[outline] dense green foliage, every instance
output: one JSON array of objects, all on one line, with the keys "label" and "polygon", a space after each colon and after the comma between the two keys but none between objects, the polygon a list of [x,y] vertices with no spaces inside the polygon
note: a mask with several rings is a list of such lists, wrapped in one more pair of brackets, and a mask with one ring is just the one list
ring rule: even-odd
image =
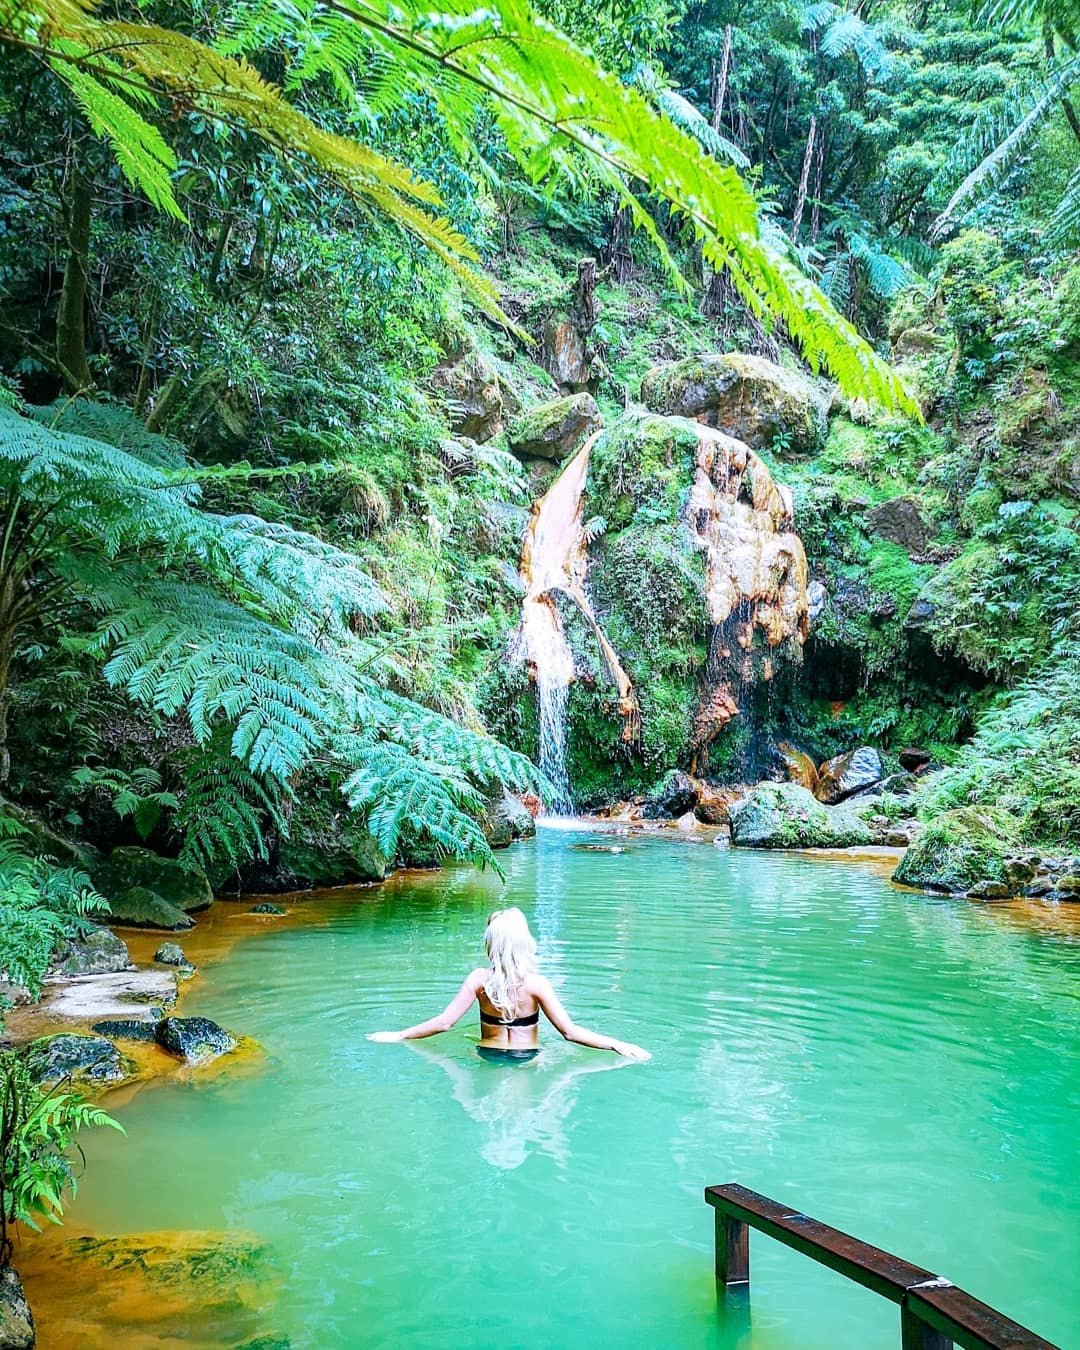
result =
[{"label": "dense green foliage", "polygon": [[[505,430],[557,395],[588,388],[611,424],[655,363],[739,348],[832,372],[847,392],[822,450],[801,457],[781,438],[761,452],[795,497],[797,526],[827,598],[799,669],[784,667],[709,751],[718,778],[760,770],[779,735],[821,756],[867,739],[888,751],[916,741],[948,760],[979,725],[950,802],[997,794],[1006,762],[987,740],[1040,668],[1065,669],[1078,555],[1080,270],[1071,265],[1069,211],[1079,144],[1070,103],[1076,26],[1060,6],[993,6],[981,15],[952,5],[632,0],[608,10],[507,0],[482,11],[373,5],[102,6],[39,0],[10,7],[1,33],[0,158],[0,770],[5,795],[101,848],[136,840],[204,865],[216,882],[266,876],[330,838],[389,862],[452,855],[491,861],[483,820],[499,785],[529,786],[537,723],[526,670],[508,661],[520,598],[516,570],[526,512],[551,470],[510,455]],[[583,801],[643,789],[686,754],[709,648],[696,555],[681,525],[687,468],[677,457],[617,454],[609,441],[593,471],[589,526],[602,621],[642,693],[641,739],[626,743],[594,645],[568,614],[582,675],[571,701],[571,760]],[[881,512],[902,497],[916,503],[922,535],[906,542],[883,532]],[[560,375],[551,336],[569,323],[584,343],[582,379]],[[1053,832],[1034,777],[1018,794],[1029,833]],[[27,854],[22,867],[44,913],[64,908]],[[904,401],[889,360],[919,401],[924,424],[872,404]],[[575,290],[578,258],[599,263],[593,300]]]},{"label": "dense green foliage", "polygon": [[9,1224],[21,1222],[36,1228],[44,1221],[59,1222],[66,1192],[76,1193],[77,1175],[71,1155],[78,1132],[86,1127],[105,1126],[122,1129],[105,1111],[82,1100],[77,1094],[58,1088],[48,1093],[34,1085],[21,1054],[7,1051],[0,1053],[0,1269],[7,1266],[12,1254]]}]

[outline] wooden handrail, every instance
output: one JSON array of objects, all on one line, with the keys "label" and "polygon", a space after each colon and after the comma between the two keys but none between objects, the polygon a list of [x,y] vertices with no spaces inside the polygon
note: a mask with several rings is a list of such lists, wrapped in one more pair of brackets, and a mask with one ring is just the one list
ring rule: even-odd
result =
[{"label": "wooden handrail", "polygon": [[1057,1350],[1052,1344],[954,1286],[952,1282],[735,1183],[705,1188],[705,1200],[715,1211],[715,1277],[722,1290],[749,1289],[749,1228],[754,1228],[900,1306],[902,1350],[947,1350],[954,1344],[969,1350]]}]

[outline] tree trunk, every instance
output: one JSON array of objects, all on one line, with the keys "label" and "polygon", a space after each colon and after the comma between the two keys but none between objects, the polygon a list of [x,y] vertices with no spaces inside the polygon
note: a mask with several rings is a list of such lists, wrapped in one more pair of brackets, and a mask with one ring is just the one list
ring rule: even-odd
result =
[{"label": "tree trunk", "polygon": [[806,201],[811,164],[813,160],[817,125],[815,116],[811,116],[805,152],[792,221],[791,236],[793,242],[797,243]]},{"label": "tree trunk", "polygon": [[718,134],[722,133],[723,111],[726,95],[731,63],[732,41],[732,25],[728,23],[725,27],[720,68],[715,81],[711,123],[713,130]]},{"label": "tree trunk", "polygon": [[[1077,140],[1080,141],[1080,119],[1067,94],[1062,95],[1061,104],[1066,120]],[[1052,64],[1056,59],[1055,41],[1053,29],[1047,24],[1043,31],[1045,55]]]},{"label": "tree trunk", "polygon": [[10,772],[10,753],[8,747],[8,687],[11,665],[14,651],[13,610],[16,591],[13,569],[6,569],[0,577],[0,787],[7,783]]},{"label": "tree trunk", "polygon": [[816,243],[820,232],[821,194],[827,134],[827,124],[818,140],[816,152],[816,161],[814,173],[814,181],[811,200],[812,204],[811,215],[811,242]]},{"label": "tree trunk", "polygon": [[624,284],[630,277],[632,270],[632,257],[629,247],[630,223],[630,208],[623,205],[616,205],[610,227],[605,262],[613,273],[617,283]]},{"label": "tree trunk", "polygon": [[92,381],[87,359],[85,317],[92,200],[92,185],[77,168],[73,170],[70,196],[66,210],[67,218],[68,254],[57,315],[57,358],[68,393],[76,393],[90,386]]},{"label": "tree trunk", "polygon": [[588,335],[596,325],[599,317],[600,307],[596,296],[597,270],[596,260],[590,256],[579,260],[577,267],[577,275],[573,291],[571,314],[571,320],[583,337]]}]

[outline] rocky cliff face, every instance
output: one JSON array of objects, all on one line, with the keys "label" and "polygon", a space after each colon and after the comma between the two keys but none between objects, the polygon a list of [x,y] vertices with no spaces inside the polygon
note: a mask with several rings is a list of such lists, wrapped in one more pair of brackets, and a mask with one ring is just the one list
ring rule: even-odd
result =
[{"label": "rocky cliff face", "polygon": [[[806,555],[794,526],[791,495],[751,446],[699,421],[636,410],[619,417],[578,454],[534,512],[523,559],[523,642],[537,679],[542,721],[551,715],[539,651],[542,647],[572,690],[565,702],[569,775],[584,802],[610,795],[614,779],[647,782],[677,762],[703,768],[709,747],[732,720],[740,718],[749,692],[772,679],[779,666],[797,658],[810,627]],[[541,560],[558,554],[553,570]],[[601,787],[606,765],[613,781]]]}]

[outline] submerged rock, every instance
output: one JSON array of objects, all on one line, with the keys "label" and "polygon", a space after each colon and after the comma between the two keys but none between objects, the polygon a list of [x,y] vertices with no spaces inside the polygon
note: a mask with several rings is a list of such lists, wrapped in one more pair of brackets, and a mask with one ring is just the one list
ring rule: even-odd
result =
[{"label": "submerged rock", "polygon": [[125,1066],[119,1051],[110,1041],[99,1035],[61,1033],[40,1038],[30,1043],[25,1049],[25,1062],[32,1079],[39,1084],[52,1085],[67,1079],[77,1082],[104,1083],[122,1081],[126,1076]]},{"label": "submerged rock", "polygon": [[601,417],[595,400],[587,393],[579,393],[540,404],[518,415],[509,425],[507,435],[510,448],[517,456],[562,461],[575,452],[587,437],[601,426]]},{"label": "submerged rock", "polygon": [[273,1345],[274,1304],[279,1286],[271,1248],[251,1234],[176,1231],[105,1236],[79,1236],[51,1243],[42,1253],[27,1249],[26,1274],[30,1289],[40,1284],[49,1292],[49,1343],[55,1347],[210,1346]]},{"label": "submerged rock", "polygon": [[698,785],[683,770],[673,769],[654,787],[642,807],[642,819],[678,818],[694,809],[699,795]]},{"label": "submerged rock", "polygon": [[826,416],[824,401],[801,375],[760,357],[736,353],[695,357],[651,369],[642,380],[641,400],[651,412],[700,419],[755,448],[800,454],[813,453],[825,438]]},{"label": "submerged rock", "polygon": [[916,888],[964,895],[979,882],[1006,882],[1007,860],[1016,854],[1021,829],[1018,820],[1008,812],[996,807],[966,807],[945,812],[925,825],[903,857],[893,876],[897,883]]},{"label": "submerged rock", "polygon": [[0,1350],[30,1350],[35,1344],[35,1330],[33,1317],[19,1277],[14,1269],[8,1267],[0,1271]]},{"label": "submerged rock", "polygon": [[269,902],[262,902],[252,907],[249,913],[256,915],[269,916],[284,916],[286,912],[284,908]]},{"label": "submerged rock", "polygon": [[158,1024],[155,1031],[155,1039],[164,1049],[189,1063],[200,1064],[209,1062],[236,1049],[237,1042],[231,1035],[210,1019],[199,1017],[183,1018],[167,1017]]},{"label": "submerged rock", "polygon": [[758,783],[747,797],[730,805],[732,841],[735,846],[777,849],[832,848],[867,845],[874,841],[870,827],[852,808],[828,806],[819,801],[809,790],[794,783]]},{"label": "submerged rock", "polygon": [[863,746],[851,752],[833,757],[821,765],[818,772],[818,783],[814,794],[825,804],[838,804],[855,793],[874,785],[882,779],[884,770],[880,755],[875,748]]},{"label": "submerged rock", "polygon": [[114,973],[128,969],[132,962],[125,942],[106,928],[97,928],[83,937],[70,939],[56,955],[50,969],[50,977],[68,977]]}]

